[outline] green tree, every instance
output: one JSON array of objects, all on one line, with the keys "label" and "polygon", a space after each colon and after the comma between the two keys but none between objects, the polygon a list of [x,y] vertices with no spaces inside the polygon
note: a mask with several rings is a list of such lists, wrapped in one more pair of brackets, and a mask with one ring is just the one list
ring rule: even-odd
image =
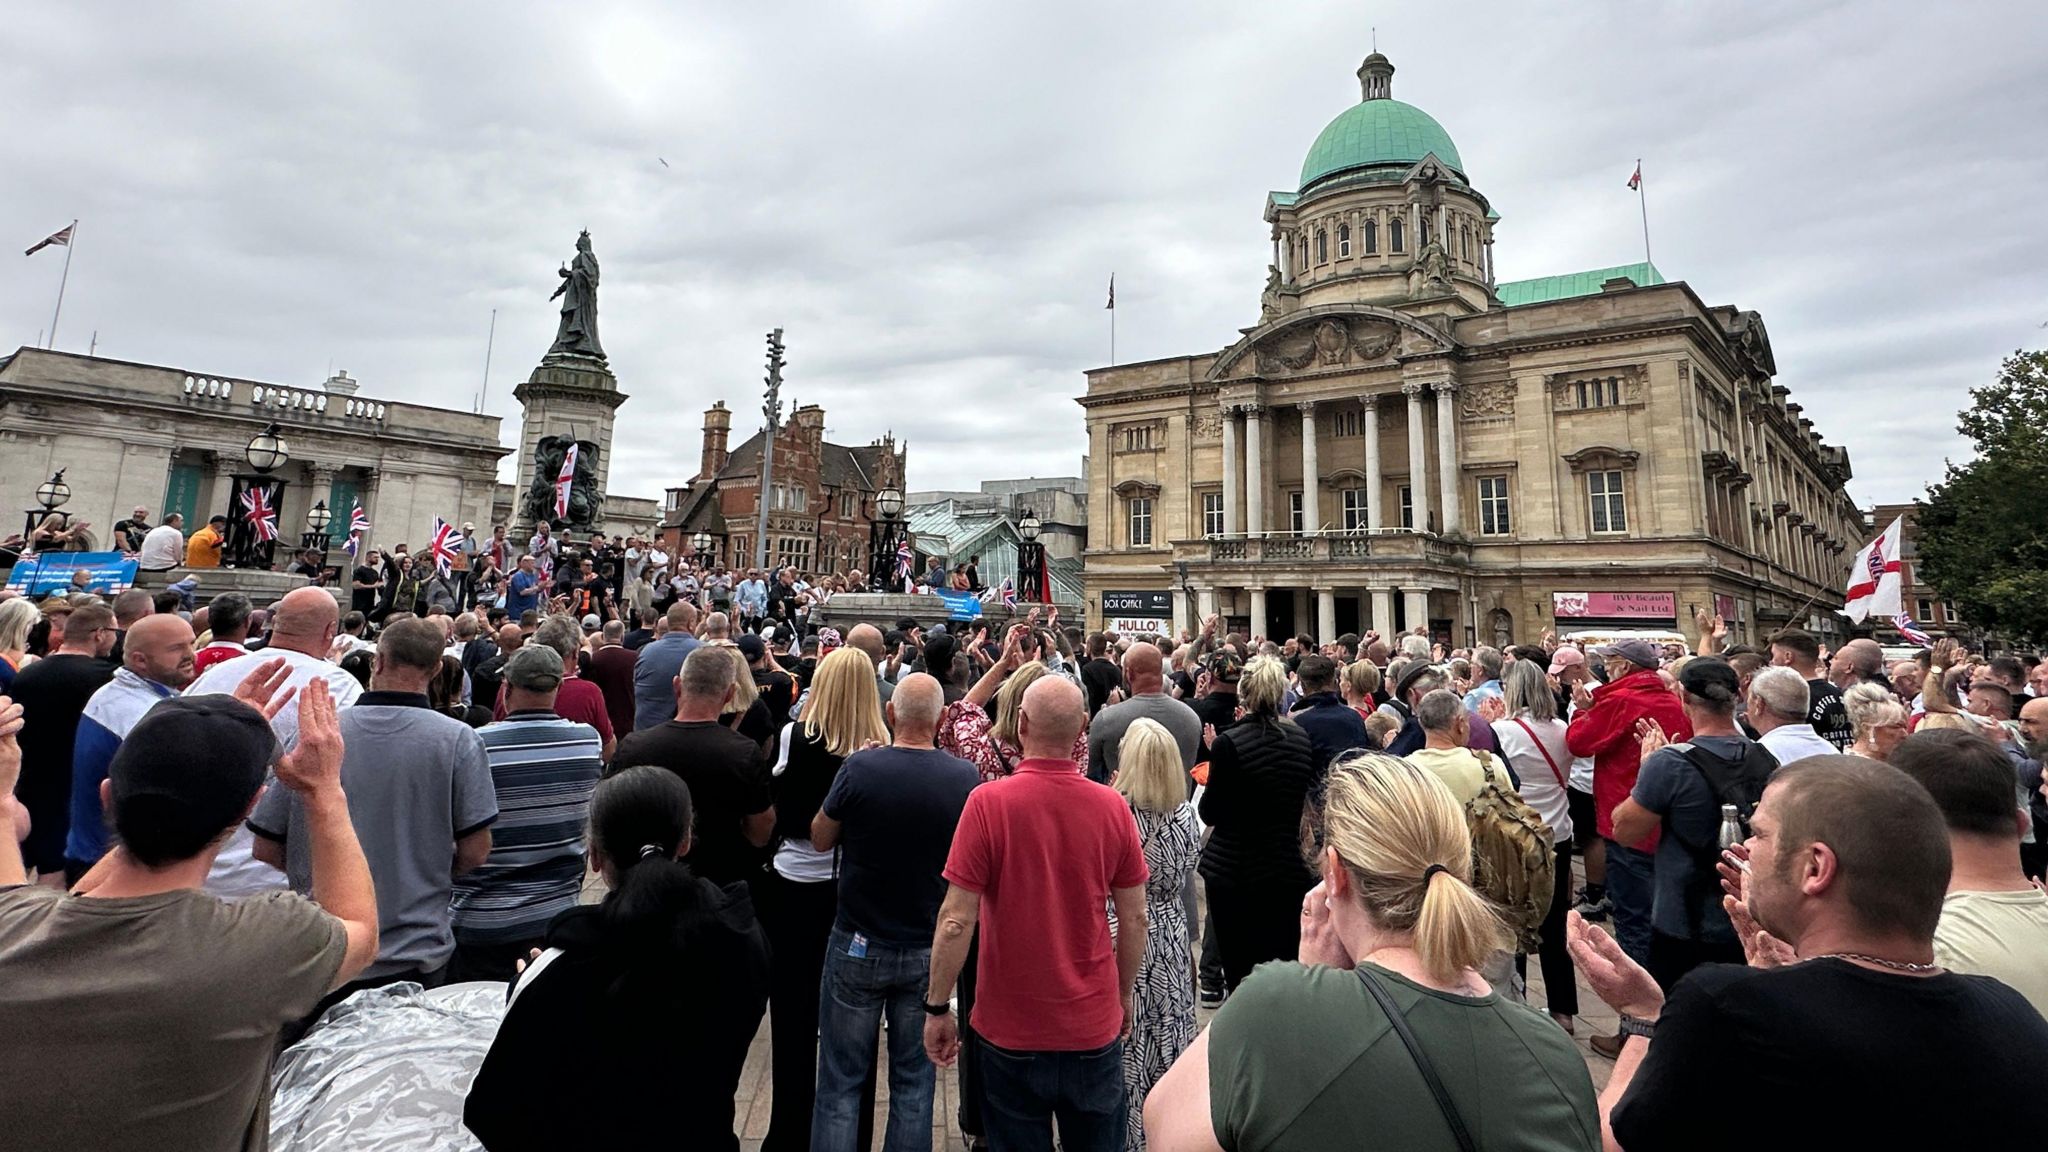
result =
[{"label": "green tree", "polygon": [[2020,642],[2048,639],[2048,352],[2017,352],[2003,362],[1996,382],[1971,390],[1972,406],[1960,413],[1958,429],[1975,443],[1977,456],[1961,465],[1950,462],[1942,482],[1931,487],[1917,517],[1919,569],[1924,579],[1954,601],[1964,618]]}]

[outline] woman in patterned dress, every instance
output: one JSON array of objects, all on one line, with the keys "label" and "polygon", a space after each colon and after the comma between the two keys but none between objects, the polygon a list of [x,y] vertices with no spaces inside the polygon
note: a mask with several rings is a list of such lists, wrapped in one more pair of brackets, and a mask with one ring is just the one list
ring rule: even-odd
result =
[{"label": "woman in patterned dress", "polygon": [[1142,1114],[1147,1092],[1196,1037],[1196,976],[1182,892],[1200,852],[1200,826],[1187,794],[1178,744],[1159,722],[1142,718],[1133,722],[1119,745],[1117,773],[1111,785],[1132,804],[1149,872],[1146,888],[1148,927],[1146,948],[1137,979],[1135,1020],[1122,1052],[1128,1111],[1126,1150],[1140,1152],[1145,1148]]}]

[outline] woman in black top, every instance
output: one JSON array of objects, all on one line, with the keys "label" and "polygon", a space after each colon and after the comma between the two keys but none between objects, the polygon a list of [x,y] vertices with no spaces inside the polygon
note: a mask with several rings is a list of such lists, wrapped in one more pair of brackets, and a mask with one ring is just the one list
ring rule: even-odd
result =
[{"label": "woman in black top", "polygon": [[443,655],[441,670],[429,681],[428,692],[430,703],[435,710],[462,721],[472,728],[481,728],[492,721],[492,708],[473,703],[465,703],[461,698],[462,683],[464,675],[460,659],[452,655]]},{"label": "woman in black top", "polygon": [[1229,991],[1260,962],[1297,957],[1301,897],[1316,882],[1301,851],[1304,806],[1318,779],[1309,735],[1279,713],[1286,686],[1286,669],[1276,657],[1258,657],[1246,665],[1239,683],[1240,721],[1214,738],[1200,816],[1213,830],[1199,864]]},{"label": "woman in black top", "polygon": [[784,729],[772,783],[777,847],[771,868],[755,882],[755,898],[771,947],[771,1029],[773,1108],[762,1152],[809,1152],[817,1070],[816,1042],[825,956],[836,915],[837,854],[812,847],[810,828],[845,758],[870,743],[888,743],[873,663],[858,649],[844,648],[822,661],[799,720]]},{"label": "woman in black top", "polygon": [[611,887],[605,902],[564,911],[547,928],[548,949],[513,987],[512,1002],[467,1096],[463,1122],[489,1152],[553,1149],[739,1149],[733,1129],[734,1098],[749,1045],[767,1004],[768,948],[743,885],[724,889],[695,876],[678,858],[689,849],[692,810],[688,787],[674,773],[642,765],[601,780],[591,800],[590,859]]}]

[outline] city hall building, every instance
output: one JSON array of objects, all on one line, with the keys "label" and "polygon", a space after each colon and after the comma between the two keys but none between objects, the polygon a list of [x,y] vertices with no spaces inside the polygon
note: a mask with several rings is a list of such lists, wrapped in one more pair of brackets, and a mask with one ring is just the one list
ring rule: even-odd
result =
[{"label": "city hall building", "polygon": [[1211,612],[1264,636],[1428,629],[1453,643],[1531,641],[1548,629],[1677,628],[1698,608],[1725,615],[1737,637],[1752,640],[1791,623],[1835,633],[1844,565],[1867,531],[1844,486],[1851,474],[1847,450],[1826,443],[1781,384],[1761,317],[1729,305],[1711,305],[1646,263],[1502,284],[1494,276],[1496,213],[1446,131],[1424,111],[1391,98],[1393,66],[1376,52],[1358,70],[1364,99],[1336,117],[1309,148],[1296,190],[1270,192],[1264,209],[1274,251],[1258,320],[1221,351],[1089,370],[1084,397],[1091,461],[1085,583],[1091,623],[1144,611],[1185,628]]}]

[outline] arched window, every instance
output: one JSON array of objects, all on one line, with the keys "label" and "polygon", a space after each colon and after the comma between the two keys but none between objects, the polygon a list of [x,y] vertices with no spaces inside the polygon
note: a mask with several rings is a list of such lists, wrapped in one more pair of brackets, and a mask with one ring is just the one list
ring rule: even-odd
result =
[{"label": "arched window", "polygon": [[1389,249],[1391,253],[1399,254],[1404,252],[1405,230],[1405,222],[1397,217],[1389,222]]},{"label": "arched window", "polygon": [[1338,254],[1340,259],[1348,259],[1351,255],[1351,230],[1348,224],[1340,223],[1337,231],[1338,237]]},{"label": "arched window", "polygon": [[1459,234],[1459,252],[1461,259],[1470,260],[1470,241],[1471,235],[1469,227],[1461,227]]},{"label": "arched window", "polygon": [[1364,253],[1368,255],[1376,255],[1378,251],[1378,226],[1376,220],[1369,218],[1362,225]]},{"label": "arched window", "polygon": [[1426,248],[1431,241],[1431,226],[1429,217],[1425,213],[1419,220],[1417,232],[1417,248]]},{"label": "arched window", "polygon": [[1328,259],[1327,250],[1327,234],[1325,230],[1319,228],[1315,234],[1315,262],[1319,265],[1326,263]]}]

